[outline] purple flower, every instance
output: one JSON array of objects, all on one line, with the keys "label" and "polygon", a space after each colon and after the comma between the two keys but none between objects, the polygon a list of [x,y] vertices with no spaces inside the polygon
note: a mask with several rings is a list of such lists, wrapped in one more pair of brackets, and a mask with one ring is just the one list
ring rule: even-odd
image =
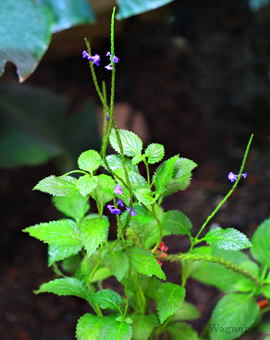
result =
[{"label": "purple flower", "polygon": [[108,122],[110,119],[110,118],[108,114],[107,114],[106,118]]},{"label": "purple flower", "polygon": [[83,58],[87,58],[87,60],[92,60],[93,64],[97,64],[95,65],[99,66],[100,56],[96,54],[95,56],[91,56],[85,49],[82,53]]},{"label": "purple flower", "polygon": [[237,178],[238,176],[234,174],[231,172],[230,172],[228,176],[228,179],[232,182],[234,182]]},{"label": "purple flower", "polygon": [[115,209],[113,205],[109,205],[108,203],[107,207],[110,211],[112,214],[121,214],[121,210],[116,208]]},{"label": "purple flower", "polygon": [[114,189],[114,193],[117,194],[122,195],[123,194],[123,190],[121,186],[120,185],[116,185]]},{"label": "purple flower", "polygon": [[[132,208],[131,215],[132,216],[138,215],[137,214],[134,209],[135,208]],[[126,210],[129,214],[130,209],[131,208],[127,208]]]},{"label": "purple flower", "polygon": [[92,60],[93,64],[97,64],[95,65],[99,66],[100,56],[96,54],[94,55],[96,56],[89,56],[91,57],[87,59],[90,60]]},{"label": "purple flower", "polygon": [[[236,175],[231,172],[230,172],[228,176],[228,179],[232,182],[234,182],[238,177],[238,175]],[[245,178],[247,177],[247,173],[243,173],[242,175],[244,179]]]},{"label": "purple flower", "polygon": [[113,66],[112,68],[111,64],[108,65],[103,68],[106,68],[108,70],[113,70]]},{"label": "purple flower", "polygon": [[124,202],[119,198],[117,198],[117,205],[121,205],[119,206],[124,207]]},{"label": "purple flower", "polygon": [[85,49],[82,53],[83,58],[87,58],[87,60],[90,56],[86,50]]}]

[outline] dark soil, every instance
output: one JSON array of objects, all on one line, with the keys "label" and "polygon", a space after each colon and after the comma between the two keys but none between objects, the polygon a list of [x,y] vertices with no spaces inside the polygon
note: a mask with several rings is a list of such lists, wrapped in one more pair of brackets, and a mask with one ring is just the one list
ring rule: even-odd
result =
[{"label": "dark soil", "polygon": [[[144,113],[150,132],[150,141],[164,144],[167,158],[176,154],[192,159],[198,164],[190,188],[165,200],[163,209],[179,209],[189,216],[193,224],[195,233],[231,187],[227,177],[229,171],[238,172],[249,137],[253,132],[254,138],[245,171],[249,174],[230,199],[221,209],[212,221],[223,227],[233,227],[243,232],[250,238],[260,223],[269,216],[270,190],[270,167],[269,146],[270,130],[269,61],[270,57],[269,38],[270,9],[266,7],[256,14],[250,13],[245,1],[198,1],[194,0],[182,6],[175,4],[172,13],[176,19],[174,23],[141,21],[137,18],[130,18],[125,25],[125,30],[117,39],[117,56],[121,57],[121,62],[118,66],[116,101],[125,101]],[[1,171],[0,186],[2,195],[0,247],[1,251],[0,276],[0,329],[1,339],[12,340],[65,340],[74,339],[76,320],[90,309],[86,303],[74,297],[57,297],[51,294],[34,295],[33,290],[38,288],[40,284],[54,278],[52,270],[47,268],[47,246],[21,232],[25,227],[54,219],[59,217],[48,196],[31,190],[39,180],[51,174],[60,174],[53,161],[40,166]],[[87,65],[81,57],[81,49],[76,54],[57,60],[53,59],[49,51],[35,72],[26,82],[71,97],[71,109],[79,107],[90,97],[96,100]],[[221,294],[213,287],[206,287],[190,279],[187,285],[187,299],[195,304],[204,316],[201,322],[206,323]],[[188,247],[186,237],[166,237],[166,242],[171,253],[187,251]],[[180,269],[177,265],[165,263],[163,267],[170,282],[180,283]],[[105,54],[109,45],[108,40],[105,46],[101,47],[95,53]],[[98,75],[108,78],[108,73],[98,70]],[[248,335],[242,339],[261,339],[257,336]],[[115,285],[109,281],[105,285]]]}]

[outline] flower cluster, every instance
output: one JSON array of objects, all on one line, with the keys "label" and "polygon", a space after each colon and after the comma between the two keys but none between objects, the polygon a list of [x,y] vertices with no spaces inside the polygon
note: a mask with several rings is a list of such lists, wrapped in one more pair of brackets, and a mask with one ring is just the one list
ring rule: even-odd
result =
[{"label": "flower cluster", "polygon": [[[121,214],[121,210],[117,208],[116,209],[113,205],[109,205],[108,203],[107,207],[112,214]],[[114,193],[117,194],[121,195],[123,194],[123,190],[121,186],[120,185],[116,185],[114,189]],[[119,198],[117,198],[117,203],[116,201],[117,206],[120,205],[118,206],[124,207],[124,202]],[[133,207],[131,211],[131,216],[133,216],[137,215],[137,214]],[[126,210],[129,214],[130,211],[130,208],[128,207],[127,206]]]},{"label": "flower cluster", "polygon": [[[95,65],[99,66],[100,58],[101,57],[97,54],[94,55],[96,56],[91,56],[85,49],[82,53],[83,58],[85,58],[90,61],[91,60]],[[106,56],[109,56],[111,63],[108,65],[104,67],[108,70],[113,70],[112,63],[118,63],[120,60],[120,58],[119,58],[114,55],[113,57],[113,61],[111,61],[111,53],[109,52],[107,52]]]},{"label": "flower cluster", "polygon": [[[161,242],[157,250],[156,251],[157,253],[161,252],[163,253],[159,256],[162,257],[166,257],[167,255],[166,253],[169,248],[167,246],[166,247],[164,242]],[[159,259],[157,259],[158,262],[161,267],[162,265],[162,261]]]},{"label": "flower cluster", "polygon": [[[228,175],[228,179],[233,183],[238,177],[238,175],[233,174],[235,173],[230,172]],[[242,175],[244,179],[245,178],[247,177],[247,173],[243,173]]]}]

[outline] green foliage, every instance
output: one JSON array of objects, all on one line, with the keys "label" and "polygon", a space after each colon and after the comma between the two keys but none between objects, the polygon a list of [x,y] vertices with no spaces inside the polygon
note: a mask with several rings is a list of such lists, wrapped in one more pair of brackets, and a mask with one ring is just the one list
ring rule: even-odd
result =
[{"label": "green foliage", "polygon": [[[264,222],[255,233],[251,243],[245,235],[232,228],[223,229],[219,227],[212,229],[201,239],[200,235],[209,221],[233,192],[241,178],[252,138],[250,138],[237,179],[233,187],[203,225],[195,237],[192,236],[192,224],[188,217],[179,210],[164,211],[161,205],[163,198],[180,190],[185,190],[190,183],[192,172],[196,165],[193,161],[175,156],[163,161],[156,169],[151,179],[149,164],[156,164],[164,159],[164,146],[152,142],[144,151],[141,139],[133,132],[117,129],[113,116],[113,107],[115,68],[112,67],[111,101],[109,108],[105,97],[99,89],[91,60],[90,65],[96,87],[105,111],[110,115],[109,125],[105,130],[100,154],[93,149],[81,153],[78,159],[78,170],[71,171],[60,177],[50,176],[40,181],[33,189],[53,195],[53,202],[57,209],[69,218],[39,224],[23,229],[32,236],[48,244],[48,262],[60,278],[42,284],[36,293],[50,292],[59,295],[72,295],[85,299],[93,309],[93,314],[86,313],[77,321],[76,336],[79,340],[105,339],[110,340],[198,339],[199,335],[187,322],[199,318],[200,314],[194,305],[185,301],[187,279],[191,277],[205,284],[214,286],[226,293],[217,304],[202,336],[217,340],[233,340],[254,325],[259,325],[261,316],[267,309],[261,311],[255,299],[263,294],[270,299],[269,250],[269,219]],[[191,246],[186,253],[169,254],[163,236],[172,235],[186,235]],[[165,260],[177,261],[182,265],[181,280],[178,284],[167,282],[162,266]],[[102,282],[113,275],[120,283],[116,289],[102,289],[107,286]],[[118,154],[106,156],[106,150],[109,142]],[[113,31],[114,8],[112,17],[111,40],[111,54],[114,54]],[[251,254],[257,263],[241,250],[251,247]],[[141,166],[145,167],[146,179],[140,174]],[[106,203],[111,218],[103,214]],[[211,246],[195,247],[203,241]],[[138,0],[129,0],[134,4],[142,3]],[[80,174],[79,178],[72,177],[74,173]],[[88,54],[91,46],[87,41]],[[93,202],[90,209],[89,198]],[[108,240],[109,230],[112,238]]]},{"label": "green foliage", "polygon": [[214,247],[215,247],[227,250],[238,250],[247,248],[252,247],[252,245],[245,235],[236,230],[232,228],[223,229],[219,227],[218,227],[211,229],[205,236],[202,240],[204,240],[208,243]]}]

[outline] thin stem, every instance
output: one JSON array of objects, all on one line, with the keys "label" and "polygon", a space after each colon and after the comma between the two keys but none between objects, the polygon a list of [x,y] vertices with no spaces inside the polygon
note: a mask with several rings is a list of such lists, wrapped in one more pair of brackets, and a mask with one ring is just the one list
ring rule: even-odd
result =
[{"label": "thin stem", "polygon": [[247,146],[246,149],[240,170],[237,178],[232,188],[229,192],[225,197],[215,209],[208,217],[202,226],[200,230],[195,238],[193,242],[193,246],[201,241],[197,240],[199,236],[204,229],[205,227],[208,223],[211,220],[221,207],[224,204],[234,191],[237,186],[239,181],[240,181],[242,173],[243,172],[247,157],[250,147],[253,137],[253,133],[250,138]]},{"label": "thin stem", "polygon": [[152,214],[154,218],[157,222],[159,227],[159,231],[160,233],[159,238],[155,246],[152,250],[152,254],[154,254],[160,244],[162,240],[163,235],[162,226],[160,221],[156,213],[155,208],[155,204],[156,203],[152,204]]},{"label": "thin stem", "polygon": [[[100,152],[100,155],[103,159],[103,155],[106,154],[105,145],[107,129],[107,114],[105,106],[103,106],[103,125],[102,144]],[[102,90],[103,94],[104,102],[107,103],[107,98],[105,82],[103,80],[102,82]]]}]

